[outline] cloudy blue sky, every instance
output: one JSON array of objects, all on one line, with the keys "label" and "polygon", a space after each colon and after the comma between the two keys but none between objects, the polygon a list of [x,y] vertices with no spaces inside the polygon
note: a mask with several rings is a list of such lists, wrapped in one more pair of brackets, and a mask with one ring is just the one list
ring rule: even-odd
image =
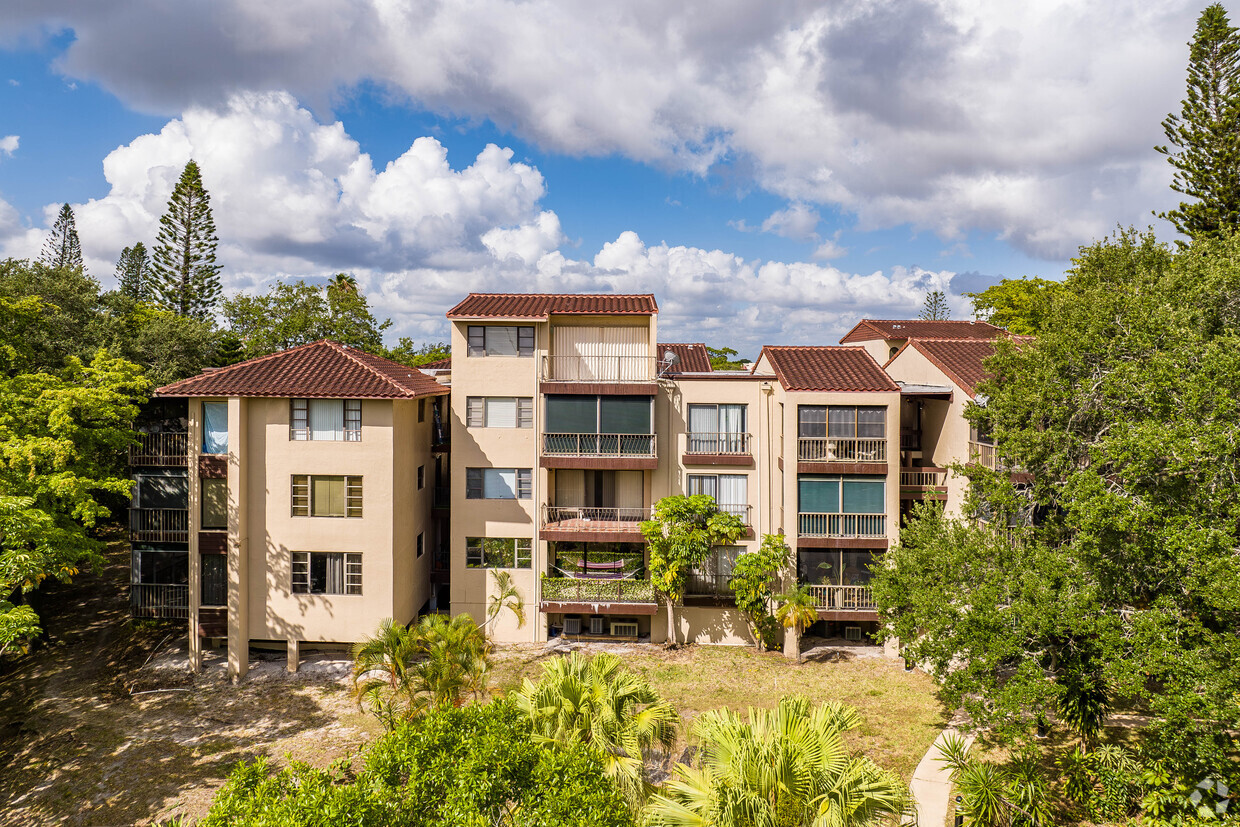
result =
[{"label": "cloudy blue sky", "polygon": [[1150,214],[1174,204],[1167,162],[1152,149],[1183,94],[1187,47],[1201,4],[1141,1],[1008,3],[919,0],[639,2],[368,0],[6,0],[0,8],[0,256],[36,256],[60,203],[73,203],[89,270],[108,287],[119,250],[136,241],[151,243],[173,183],[188,158],[198,159],[213,200],[226,289],[257,290],[274,280],[352,272],[397,334],[424,341],[445,336],[443,312],[467,291],[650,291],[660,298],[662,338],[727,344],[752,354],[761,343],[832,343],[858,318],[915,316],[927,289],[947,289],[957,317],[968,315],[962,293],[1010,276],[1059,277],[1078,247],[1127,224],[1172,231]]}]

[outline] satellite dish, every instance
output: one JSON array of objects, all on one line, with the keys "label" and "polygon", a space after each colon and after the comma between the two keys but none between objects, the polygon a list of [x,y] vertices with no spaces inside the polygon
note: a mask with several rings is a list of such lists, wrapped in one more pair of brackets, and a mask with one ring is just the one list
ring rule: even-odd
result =
[{"label": "satellite dish", "polygon": [[668,366],[672,366],[678,364],[681,358],[674,351],[666,350],[663,355],[663,360]]}]

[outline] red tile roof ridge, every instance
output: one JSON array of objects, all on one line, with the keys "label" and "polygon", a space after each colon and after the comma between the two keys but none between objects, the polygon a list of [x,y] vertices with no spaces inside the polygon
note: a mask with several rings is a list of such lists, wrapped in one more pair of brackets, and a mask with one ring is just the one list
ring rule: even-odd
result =
[{"label": "red tile roof ridge", "polygon": [[[764,345],[758,360],[751,369],[752,374],[765,354],[777,377],[786,390],[818,392],[875,392],[898,391],[899,387],[863,346],[818,345],[800,346]],[[818,364],[791,357],[814,354],[823,357],[836,357],[847,354],[853,364],[836,360],[835,365],[820,359]],[[784,354],[791,360],[782,365]]]}]

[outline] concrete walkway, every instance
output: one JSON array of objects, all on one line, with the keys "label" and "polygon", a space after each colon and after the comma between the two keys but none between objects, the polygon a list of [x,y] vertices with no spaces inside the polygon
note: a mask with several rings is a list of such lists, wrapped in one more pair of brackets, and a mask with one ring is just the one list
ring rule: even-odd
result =
[{"label": "concrete walkway", "polygon": [[[914,818],[906,818],[904,824],[912,824],[918,827],[944,827],[950,807],[950,797],[952,787],[949,770],[940,759],[942,755],[940,748],[947,736],[960,736],[959,730],[949,726],[941,732],[917,766],[910,784],[910,790],[915,803],[916,814]],[[968,735],[965,739],[966,747],[971,747],[975,737]]]}]

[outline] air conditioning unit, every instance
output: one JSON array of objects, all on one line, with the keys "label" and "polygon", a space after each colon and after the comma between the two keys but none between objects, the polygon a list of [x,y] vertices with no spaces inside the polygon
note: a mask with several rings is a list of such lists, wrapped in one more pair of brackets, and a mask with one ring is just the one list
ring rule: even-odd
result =
[{"label": "air conditioning unit", "polygon": [[639,634],[637,621],[613,621],[610,625],[610,632],[611,636],[628,636],[635,637]]},{"label": "air conditioning unit", "polygon": [[600,635],[604,634],[604,624],[605,618],[601,616],[596,615],[590,617],[590,634],[595,635]]},{"label": "air conditioning unit", "polygon": [[860,642],[862,639],[862,631],[861,627],[855,626],[846,626],[844,630],[844,635],[846,640]]},{"label": "air conditioning unit", "polygon": [[577,635],[581,634],[581,619],[577,616],[565,616],[563,624],[563,634],[568,635]]}]

